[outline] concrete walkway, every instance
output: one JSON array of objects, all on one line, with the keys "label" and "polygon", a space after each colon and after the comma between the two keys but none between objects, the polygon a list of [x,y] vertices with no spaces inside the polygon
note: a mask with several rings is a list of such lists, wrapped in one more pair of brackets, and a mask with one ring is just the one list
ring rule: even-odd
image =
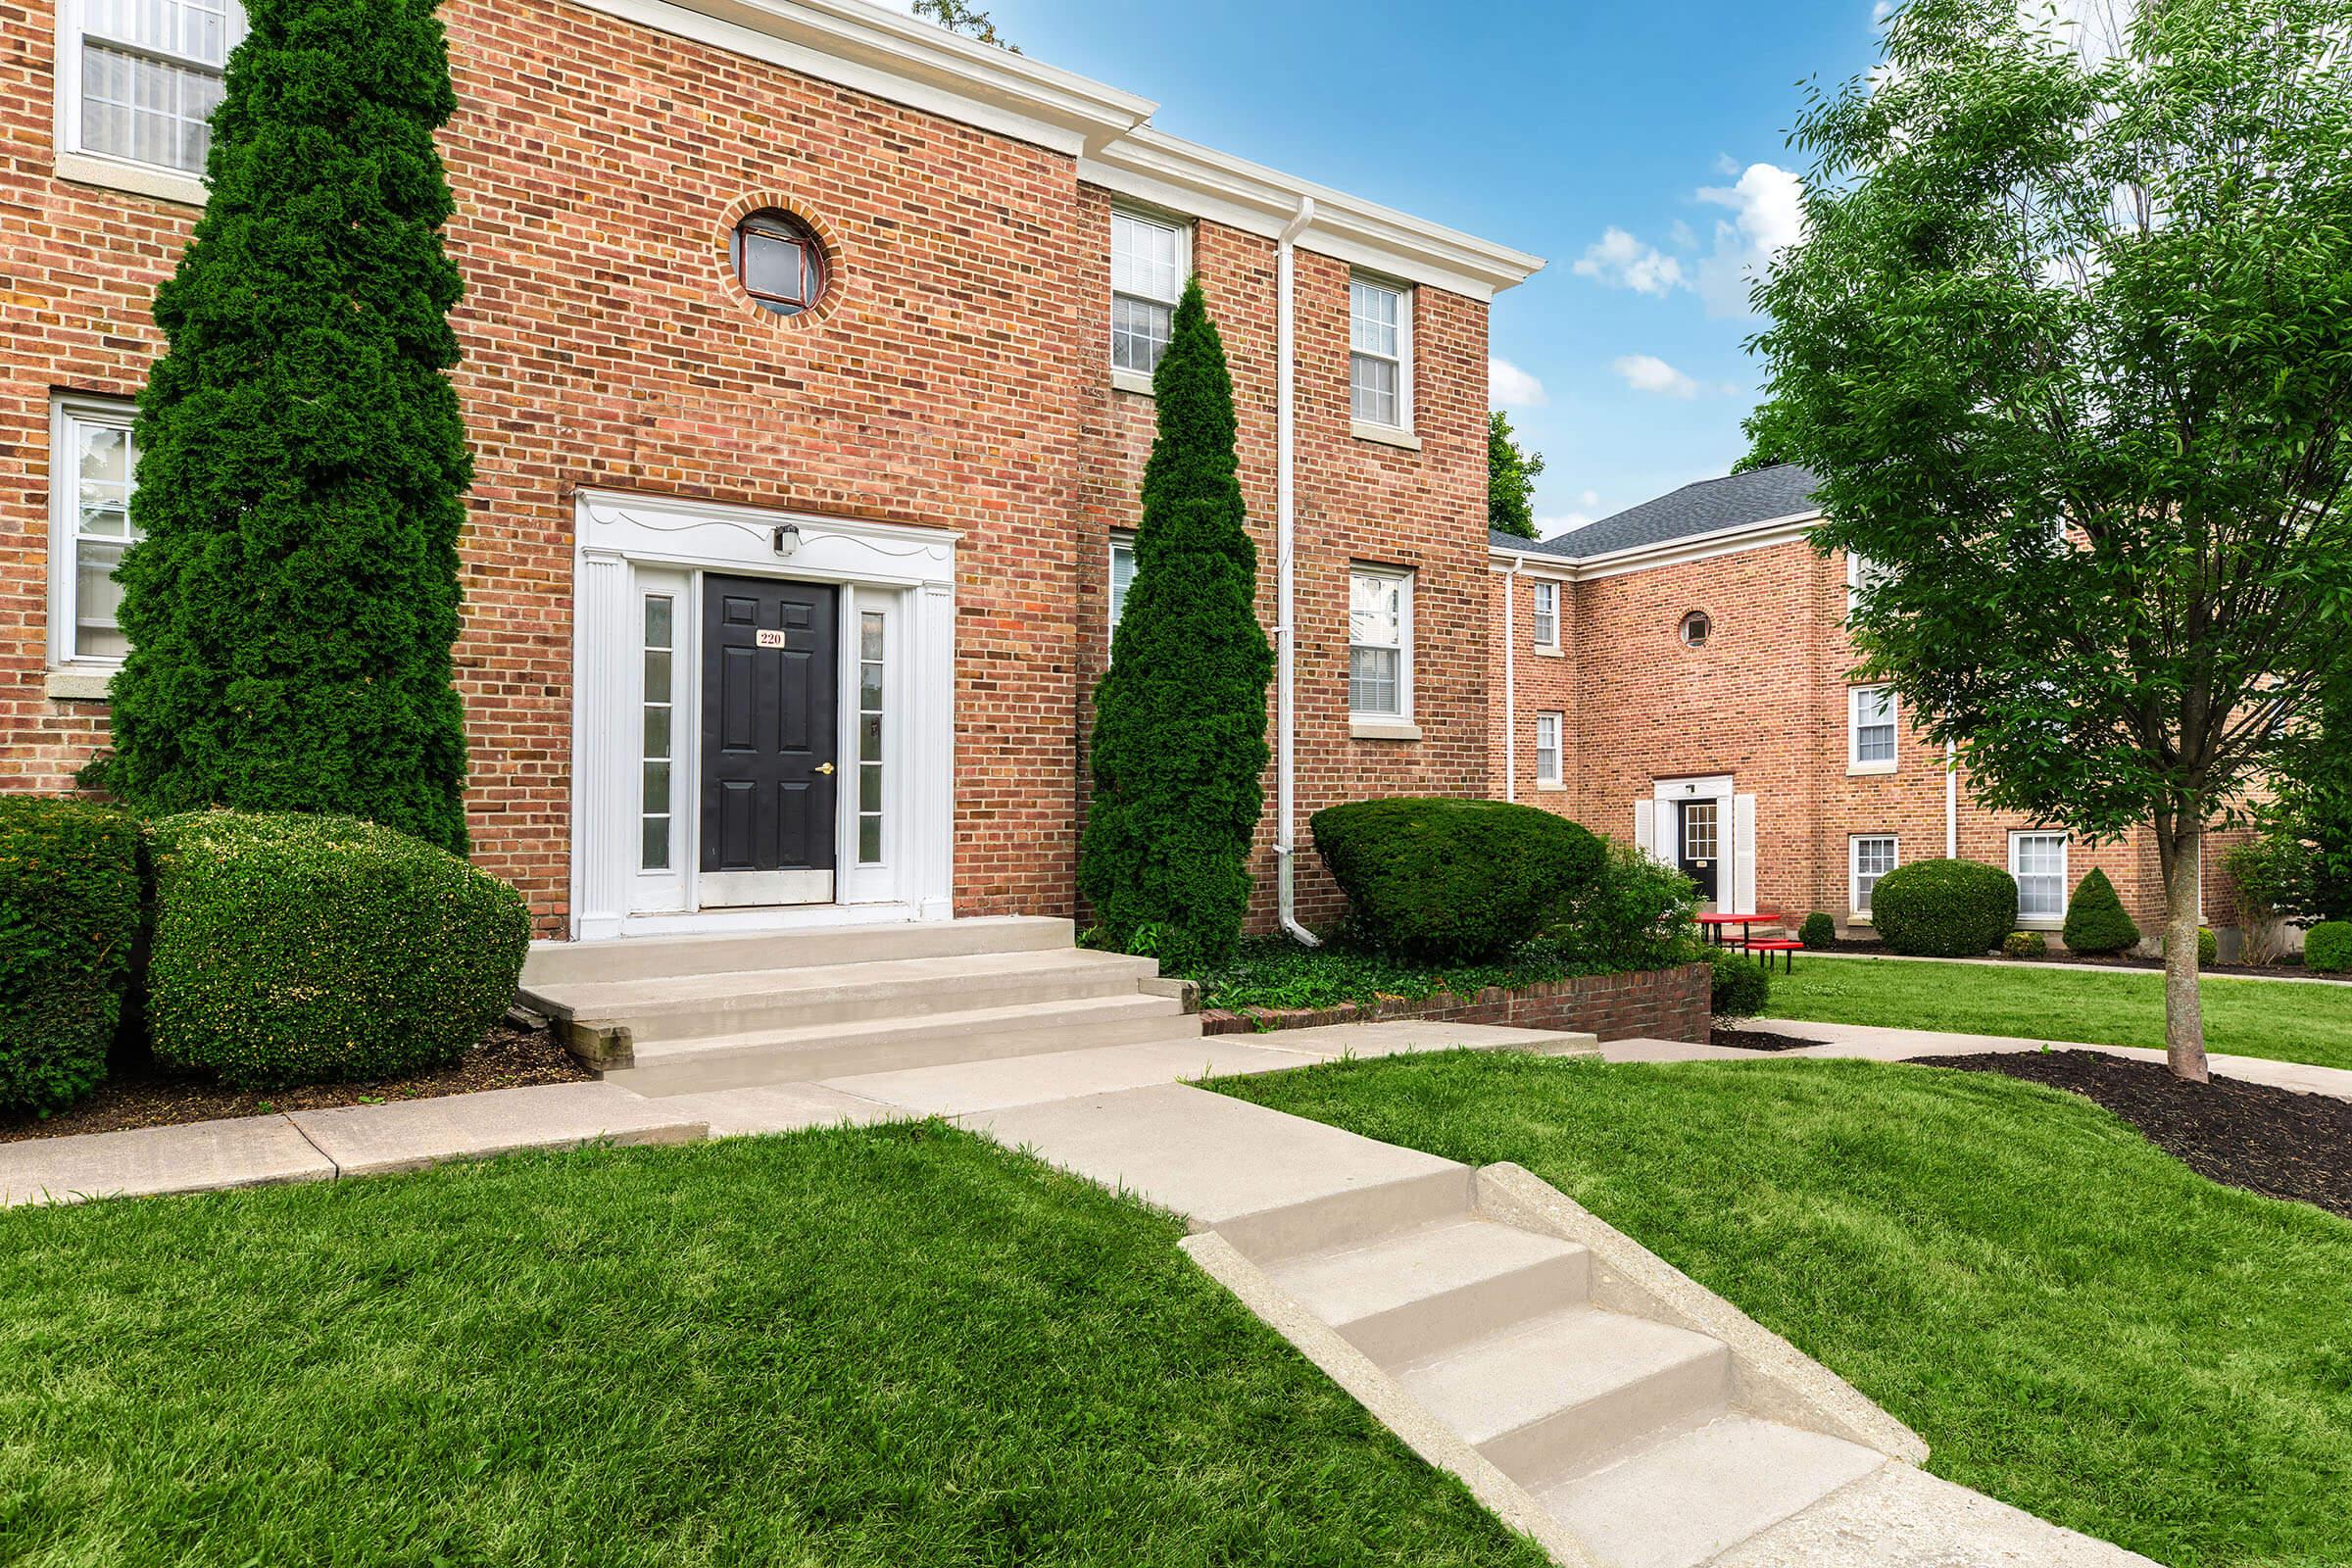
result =
[{"label": "concrete walkway", "polygon": [[[1790,1057],[1827,1057],[1899,1061],[1928,1056],[2069,1050],[2097,1052],[2131,1059],[2162,1063],[2166,1053],[2149,1049],[1798,1020],[1755,1019],[1748,1026],[1760,1031],[1824,1043],[1781,1054],[1638,1038],[1607,1043],[1600,1047],[1604,1059],[1614,1062],[1752,1061]],[[2352,1070],[2228,1054],[2210,1055],[2209,1068],[2216,1075],[2306,1093],[2352,1100]]]}]

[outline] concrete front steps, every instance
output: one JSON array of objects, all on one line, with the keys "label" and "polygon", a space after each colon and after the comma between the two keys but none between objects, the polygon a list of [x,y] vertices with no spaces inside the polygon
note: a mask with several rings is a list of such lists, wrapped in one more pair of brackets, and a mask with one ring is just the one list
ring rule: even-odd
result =
[{"label": "concrete front steps", "polygon": [[1103,1046],[1198,1039],[1200,1028],[1176,986],[1158,982],[1155,960],[1077,950],[1067,919],[1005,917],[935,924],[842,927],[771,934],[628,940],[537,949],[524,968],[521,1004],[553,1018],[570,1050],[608,1081],[655,1098]]},{"label": "concrete front steps", "polygon": [[1585,1245],[1481,1215],[1473,1186],[1453,1213],[1324,1247],[1253,1257],[1271,1282],[1391,1376],[1402,1393],[1532,1496],[1603,1568],[1694,1568],[1889,1462],[1892,1455],[1846,1438],[1767,1419],[1745,1407],[1734,1349],[1720,1338],[1659,1318],[1596,1305],[1592,1293],[1595,1262]]}]

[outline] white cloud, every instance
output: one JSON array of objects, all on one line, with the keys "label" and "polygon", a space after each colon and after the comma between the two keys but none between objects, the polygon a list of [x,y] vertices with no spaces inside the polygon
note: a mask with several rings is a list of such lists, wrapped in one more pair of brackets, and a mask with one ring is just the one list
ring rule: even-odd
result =
[{"label": "white cloud", "polygon": [[1696,194],[1701,201],[1731,209],[1735,217],[1716,221],[1713,253],[1698,262],[1695,286],[1711,315],[1724,318],[1749,315],[1748,289],[1782,250],[1800,241],[1802,226],[1802,191],[1798,175],[1770,164],[1750,164],[1732,186],[1700,188]]},{"label": "white cloud", "polygon": [[1547,395],[1542,382],[1537,376],[1498,357],[1490,357],[1490,404],[1496,409],[1547,407]]},{"label": "white cloud", "polygon": [[1663,297],[1685,282],[1681,261],[1638,240],[1627,231],[1613,226],[1573,265],[1575,274],[1596,278],[1609,286],[1632,289],[1637,292]]},{"label": "white cloud", "polygon": [[1612,368],[1634,391],[1690,399],[1695,397],[1699,389],[1697,383],[1690,377],[1655,356],[1643,354],[1623,356],[1612,362]]},{"label": "white cloud", "polygon": [[1596,519],[1592,515],[1580,512],[1554,516],[1540,516],[1535,519],[1540,538],[1548,539],[1589,525]]},{"label": "white cloud", "polygon": [[1600,503],[1599,495],[1595,490],[1586,489],[1579,494],[1579,508],[1587,512],[1596,511]]},{"label": "white cloud", "polygon": [[1873,24],[1883,23],[1892,16],[1897,7],[1893,0],[1876,0],[1873,10]]}]

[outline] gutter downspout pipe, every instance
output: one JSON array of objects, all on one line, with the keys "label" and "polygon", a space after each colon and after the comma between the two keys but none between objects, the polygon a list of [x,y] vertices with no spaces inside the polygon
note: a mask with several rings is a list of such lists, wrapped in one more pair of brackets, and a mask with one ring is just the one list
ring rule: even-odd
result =
[{"label": "gutter downspout pipe", "polygon": [[1277,543],[1278,588],[1276,639],[1277,668],[1277,831],[1278,910],[1281,928],[1294,939],[1311,947],[1321,944],[1297,918],[1295,885],[1296,831],[1294,662],[1295,403],[1294,254],[1296,241],[1314,220],[1316,209],[1312,197],[1301,197],[1297,211],[1278,237],[1278,331],[1277,405],[1278,483]]},{"label": "gutter downspout pipe", "polygon": [[1516,802],[1516,727],[1515,632],[1516,628],[1515,584],[1525,565],[1525,554],[1515,554],[1505,577],[1505,623],[1503,634],[1505,657],[1505,802]]}]

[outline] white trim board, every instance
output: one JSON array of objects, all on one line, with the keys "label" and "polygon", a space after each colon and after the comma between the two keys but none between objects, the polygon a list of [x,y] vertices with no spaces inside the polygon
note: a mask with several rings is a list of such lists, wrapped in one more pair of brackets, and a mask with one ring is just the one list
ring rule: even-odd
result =
[{"label": "white trim board", "polygon": [[[572,936],[587,940],[649,932],[761,928],[891,918],[945,920],[953,915],[955,783],[955,557],[957,535],[948,530],[607,491],[581,491],[576,502],[570,880]],[[859,865],[854,760],[837,801],[835,903],[758,910],[703,908],[698,890],[696,734],[699,716],[699,653],[686,629],[700,625],[700,579],[705,571],[838,585],[844,692],[855,690],[857,617],[869,610],[887,615],[883,858]],[[678,594],[674,676],[670,866],[641,871],[642,597],[649,591]],[[856,703],[844,701],[840,757],[855,760]],[[775,548],[778,529],[797,529],[797,546],[786,556]]]}]

